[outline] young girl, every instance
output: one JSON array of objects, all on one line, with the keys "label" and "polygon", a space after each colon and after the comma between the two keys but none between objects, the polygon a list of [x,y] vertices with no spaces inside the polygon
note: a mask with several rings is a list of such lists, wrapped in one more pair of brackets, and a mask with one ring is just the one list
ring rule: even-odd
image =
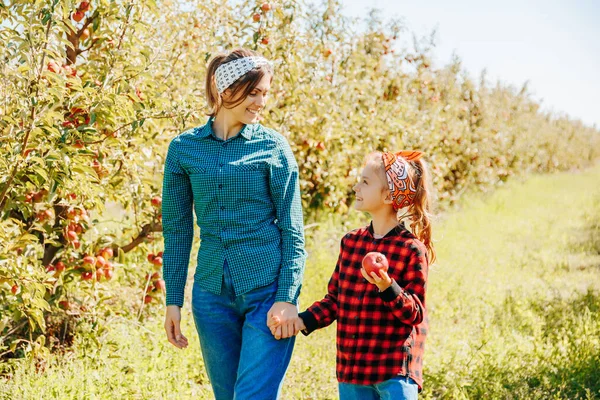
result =
[{"label": "young girl", "polygon": [[[295,338],[288,333],[296,331],[297,301],[300,291],[305,260],[302,211],[298,179],[298,167],[287,140],[278,133],[259,124],[259,116],[265,105],[273,75],[271,63],[250,50],[239,49],[213,58],[209,64],[206,81],[206,93],[211,112],[207,124],[183,132],[171,141],[165,163],[162,211],[164,243],[163,269],[166,285],[166,306],[165,329],[169,341],[178,348],[187,348],[187,339],[181,334],[180,323],[191,248],[194,237],[194,210],[202,241],[198,254],[192,294],[192,310],[208,375],[216,400],[277,399],[292,352]],[[282,322],[279,332],[284,340],[275,340],[266,324],[269,316],[277,316]]]},{"label": "young girl", "polygon": [[[368,226],[351,231],[342,238],[339,259],[328,286],[328,294],[321,300],[316,302],[298,317],[300,330],[306,335],[337,320],[337,375],[341,400],[395,399],[416,399],[423,383],[422,360],[427,327],[425,296],[428,264],[436,258],[431,240],[429,180],[425,164],[421,159],[421,152],[404,151],[396,154],[375,152],[367,157],[360,181],[353,188],[356,194],[356,209],[370,214],[372,221]],[[389,270],[378,275],[373,271],[369,277],[361,265],[364,255],[374,251],[383,253],[389,261]],[[278,320],[273,318],[268,322],[271,329],[277,326]],[[410,231],[404,226],[403,219],[411,219]]]}]

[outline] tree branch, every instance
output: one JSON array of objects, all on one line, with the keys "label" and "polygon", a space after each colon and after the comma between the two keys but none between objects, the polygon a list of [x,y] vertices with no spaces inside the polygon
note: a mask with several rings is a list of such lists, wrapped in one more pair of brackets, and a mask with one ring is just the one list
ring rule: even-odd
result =
[{"label": "tree branch", "polygon": [[137,237],[133,238],[131,242],[124,246],[114,246],[113,251],[117,252],[119,248],[125,253],[127,253],[142,243],[143,243],[150,233],[155,232],[162,232],[162,224],[159,222],[152,222],[143,226],[140,232]]}]

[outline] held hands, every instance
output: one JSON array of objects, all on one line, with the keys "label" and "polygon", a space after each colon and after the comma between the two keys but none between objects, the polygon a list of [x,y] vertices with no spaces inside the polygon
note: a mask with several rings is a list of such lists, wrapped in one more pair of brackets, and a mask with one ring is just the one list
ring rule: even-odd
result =
[{"label": "held hands", "polygon": [[376,272],[371,272],[371,275],[368,275],[364,268],[361,268],[361,273],[366,280],[372,284],[375,284],[378,288],[380,292],[384,291],[392,285],[392,281],[387,272],[381,270],[380,272],[381,276],[378,276]]},{"label": "held hands", "polygon": [[268,313],[266,323],[274,337],[278,340],[288,338],[296,335],[301,330],[305,328],[302,319],[298,317],[298,311],[296,306],[290,303],[284,302],[276,302],[271,308]]},{"label": "held hands", "polygon": [[188,341],[186,337],[181,334],[180,325],[181,318],[181,314],[180,307],[173,305],[169,305],[166,310],[165,325],[164,325],[167,335],[169,342],[179,349],[186,348],[188,345]]}]

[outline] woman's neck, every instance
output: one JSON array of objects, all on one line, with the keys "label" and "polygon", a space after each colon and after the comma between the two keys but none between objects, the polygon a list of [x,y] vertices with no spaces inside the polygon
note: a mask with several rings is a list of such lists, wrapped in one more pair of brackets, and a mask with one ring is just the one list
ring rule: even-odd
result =
[{"label": "woman's neck", "polygon": [[226,140],[235,136],[241,131],[244,126],[240,121],[233,118],[226,112],[221,109],[214,118],[212,126],[213,131],[217,137],[221,139]]},{"label": "woman's neck", "polygon": [[395,212],[391,213],[387,209],[377,213],[371,213],[372,221],[373,231],[375,235],[383,236],[385,235],[398,225],[397,217]]}]

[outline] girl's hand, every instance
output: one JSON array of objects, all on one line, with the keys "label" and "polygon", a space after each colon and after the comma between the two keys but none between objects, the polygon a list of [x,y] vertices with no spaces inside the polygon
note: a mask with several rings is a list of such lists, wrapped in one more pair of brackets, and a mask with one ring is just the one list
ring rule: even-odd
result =
[{"label": "girl's hand", "polygon": [[371,272],[371,275],[368,275],[365,269],[361,267],[361,273],[366,280],[372,284],[375,284],[378,288],[380,292],[384,291],[392,285],[392,280],[389,276],[386,271],[381,271],[381,277],[375,272]]}]

